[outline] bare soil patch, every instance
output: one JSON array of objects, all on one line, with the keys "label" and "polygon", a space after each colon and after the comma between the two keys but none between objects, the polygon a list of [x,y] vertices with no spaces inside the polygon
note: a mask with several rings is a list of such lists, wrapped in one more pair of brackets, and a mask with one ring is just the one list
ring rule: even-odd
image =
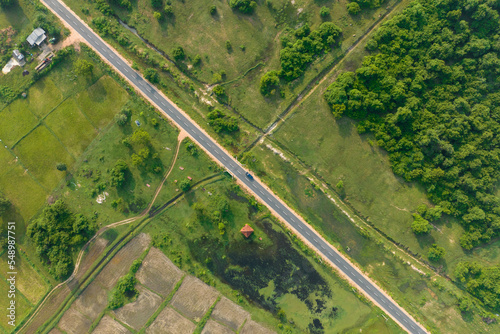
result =
[{"label": "bare soil patch", "polygon": [[92,324],[92,321],[79,312],[76,308],[72,305],[64,314],[57,326],[68,334],[78,334],[87,333],[90,328]]},{"label": "bare soil patch", "polygon": [[168,296],[174,288],[176,284],[181,278],[183,276],[183,272],[173,264],[165,254],[156,248],[152,247],[145,259],[144,259],[140,268],[136,275],[137,279],[144,285],[164,297]]},{"label": "bare soil patch", "polygon": [[83,275],[89,270],[91,266],[97,259],[102,253],[108,244],[109,243],[106,239],[100,238],[96,238],[96,240],[90,244],[87,250],[83,256],[78,268],[78,271],[74,279],[67,284],[72,288],[77,284]]},{"label": "bare soil patch", "polygon": [[100,313],[106,308],[108,301],[107,295],[107,291],[101,287],[98,283],[94,281],[88,286],[76,300],[73,305],[78,311],[87,316],[94,321]]},{"label": "bare soil patch", "polygon": [[210,319],[205,325],[201,334],[233,334],[236,333],[227,327],[218,323],[213,320]]},{"label": "bare soil patch", "polygon": [[241,326],[245,320],[250,318],[250,314],[241,307],[228,299],[224,297],[217,303],[211,315],[211,318],[224,324],[234,330],[236,330],[241,327]]},{"label": "bare soil patch", "polygon": [[132,333],[118,322],[113,319],[109,316],[105,315],[100,321],[98,325],[94,330],[92,333],[95,334],[111,334],[109,333],[118,334],[128,334]]},{"label": "bare soil patch", "polygon": [[49,333],[50,334],[63,334],[63,332],[62,332],[58,329],[57,328],[53,328]]},{"label": "bare soil patch", "polygon": [[96,278],[96,281],[100,283],[105,289],[111,289],[116,284],[120,277],[124,276],[128,271],[133,261],[138,258],[141,254],[148,246],[151,239],[149,235],[141,233],[124,246],[110,261]]},{"label": "bare soil patch", "polygon": [[162,298],[149,290],[141,286],[136,286],[139,292],[139,295],[135,301],[127,304],[113,312],[118,319],[127,325],[137,330],[143,327],[143,326],[162,302]]},{"label": "bare soil patch", "polygon": [[147,334],[192,334],[196,328],[195,324],[181,315],[170,307],[166,307],[158,316],[148,329],[146,331]]},{"label": "bare soil patch", "polygon": [[245,324],[242,329],[239,333],[242,334],[275,334],[276,332],[270,330],[264,327],[256,322],[252,320],[248,320]]},{"label": "bare soil patch", "polygon": [[198,322],[213,304],[219,295],[218,291],[204,283],[200,280],[192,276],[187,276],[173,298],[171,304],[184,315]]}]

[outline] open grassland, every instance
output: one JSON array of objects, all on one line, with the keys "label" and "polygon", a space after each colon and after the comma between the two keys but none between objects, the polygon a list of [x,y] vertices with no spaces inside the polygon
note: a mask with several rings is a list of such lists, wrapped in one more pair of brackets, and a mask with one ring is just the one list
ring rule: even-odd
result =
[{"label": "open grassland", "polygon": [[[394,246],[381,240],[379,235],[374,232],[363,231],[349,220],[324,193],[311,184],[309,173],[300,167],[300,163],[281,151],[282,156],[275,142],[265,141],[263,145],[256,146],[251,152],[252,156],[253,170],[282,198],[294,208],[335,246],[342,250],[366,272],[400,304],[426,326],[436,333],[448,333],[452,331],[463,333],[480,332],[495,332],[498,325],[485,325],[479,314],[469,317],[463,317],[457,306],[457,298],[464,293],[452,283],[438,277],[426,277],[408,265],[406,261],[395,254]],[[266,145],[271,145],[272,150]]]},{"label": "open grassland", "polygon": [[[18,319],[22,319],[26,316],[33,306],[23,294],[18,290],[16,290],[16,296],[15,300],[16,304],[16,324]],[[9,285],[3,276],[0,280],[0,303],[5,306],[4,309],[8,309],[7,308],[11,300],[8,296],[9,292]],[[3,332],[9,333],[13,332],[14,327],[8,324],[9,319],[4,315],[0,320],[0,328],[3,329]]]},{"label": "open grassland", "polygon": [[[17,290],[21,292],[31,304],[36,305],[38,302],[45,294],[48,290],[48,286],[46,281],[28,261],[24,256],[20,255],[16,257],[16,270],[17,274],[16,285]],[[8,262],[7,251],[0,258],[0,265],[4,268],[8,268]]]},{"label": "open grassland", "polygon": [[38,120],[34,114],[29,109],[24,100],[15,100],[15,101],[1,111],[0,118],[0,138],[3,144],[11,147],[38,124]]},{"label": "open grassland", "polygon": [[[44,119],[44,122],[61,141],[68,151],[73,157],[79,157],[96,136],[98,132],[81,111],[72,97],[66,100]],[[76,132],[75,125],[79,126]]]},{"label": "open grassland", "polygon": [[26,105],[34,114],[40,118],[44,117],[63,101],[63,96],[61,90],[57,87],[61,85],[56,85],[57,80],[55,82],[51,75],[38,81],[34,86],[30,88],[28,97],[26,101]]}]

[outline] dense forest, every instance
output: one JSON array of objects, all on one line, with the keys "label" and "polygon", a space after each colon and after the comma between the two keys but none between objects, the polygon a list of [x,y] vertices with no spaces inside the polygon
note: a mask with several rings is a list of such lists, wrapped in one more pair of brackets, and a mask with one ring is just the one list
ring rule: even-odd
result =
[{"label": "dense forest", "polygon": [[342,74],[327,90],[324,96],[336,118],[345,115],[360,121],[358,128],[360,132],[371,131],[375,134],[378,145],[388,151],[393,171],[409,181],[416,180],[425,185],[430,198],[437,206],[432,209],[458,217],[466,230],[460,241],[462,247],[470,249],[497,236],[500,229],[500,213],[499,198],[495,194],[500,174],[500,71],[499,0],[417,0],[401,13],[382,26],[367,44],[367,49],[373,51],[356,71]]}]

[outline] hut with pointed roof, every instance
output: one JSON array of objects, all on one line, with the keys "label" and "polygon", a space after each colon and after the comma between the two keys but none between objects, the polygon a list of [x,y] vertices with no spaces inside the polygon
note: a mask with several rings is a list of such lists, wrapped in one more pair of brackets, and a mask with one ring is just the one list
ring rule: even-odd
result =
[{"label": "hut with pointed roof", "polygon": [[244,224],[246,225],[239,231],[247,238],[251,236],[250,235],[255,231],[247,224]]}]

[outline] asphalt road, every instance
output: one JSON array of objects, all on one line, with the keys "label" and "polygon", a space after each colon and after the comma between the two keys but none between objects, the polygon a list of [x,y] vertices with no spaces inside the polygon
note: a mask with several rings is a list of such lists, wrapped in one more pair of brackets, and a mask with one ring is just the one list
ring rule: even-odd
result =
[{"label": "asphalt road", "polygon": [[249,189],[285,220],[320,252],[326,257],[341,271],[353,281],[356,285],[377,302],[380,307],[398,321],[408,332],[418,334],[427,333],[416,322],[402,311],[401,307],[389,299],[380,291],[378,287],[364,277],[330,245],[324,241],[283,204],[257,180],[252,180],[245,176],[246,171],[230,156],[224,152],[214,140],[206,135],[196,126],[164,98],[159,94],[156,88],[149,83],[118,56],[91,30],[81,23],[72,12],[56,0],[43,0],[49,7],[57,13],[85,39],[101,56],[105,58],[120,72],[138,87],[142,92],[159,106],[163,112],[169,116],[178,126],[186,131],[196,142],[207,150],[221,163],[225,166],[228,171],[246,185]]}]

